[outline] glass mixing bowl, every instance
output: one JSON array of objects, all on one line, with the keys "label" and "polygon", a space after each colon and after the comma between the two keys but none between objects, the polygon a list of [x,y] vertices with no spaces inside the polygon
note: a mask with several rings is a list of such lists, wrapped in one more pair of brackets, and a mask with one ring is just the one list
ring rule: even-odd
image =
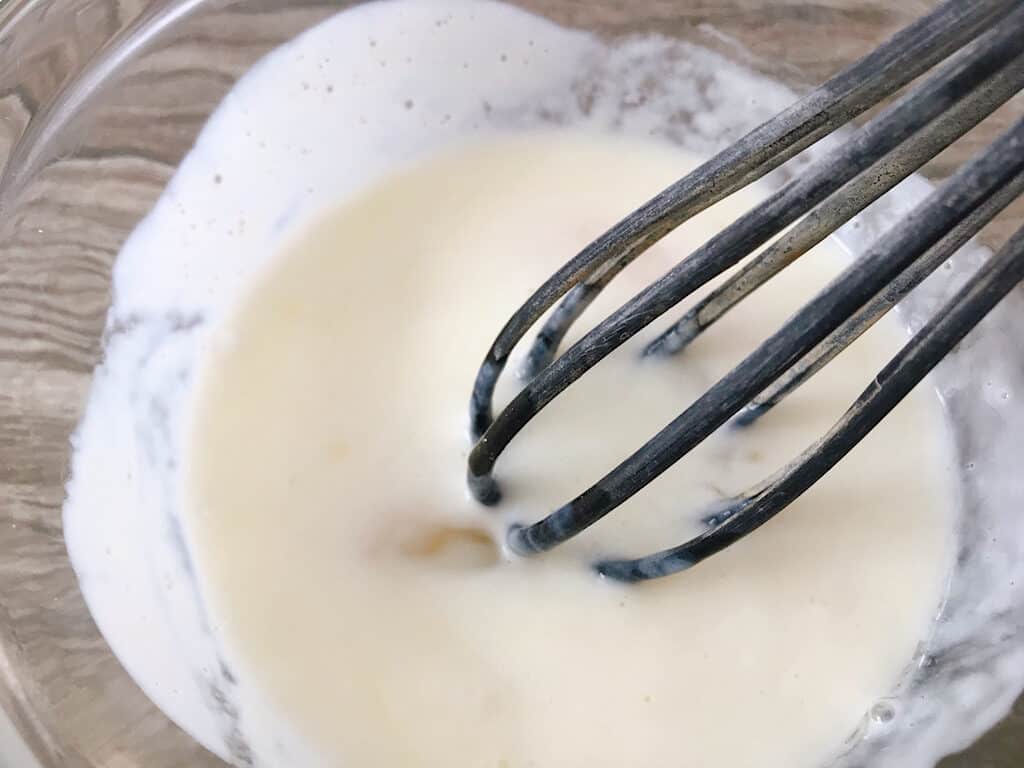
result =
[{"label": "glass mixing bowl", "polygon": [[[7,0],[0,5],[0,237],[0,704],[42,766],[144,768],[223,766],[157,711],[118,663],[90,618],[65,552],[60,521],[71,434],[83,408],[94,366],[99,362],[105,315],[110,303],[110,270],[121,244],[158,197],[207,118],[236,80],[263,54],[350,3],[287,0]],[[811,3],[765,0],[523,0],[517,4],[566,25],[591,30],[608,37],[651,32],[697,41],[795,86],[820,81],[932,6],[931,1],[835,0]],[[1024,758],[1024,703],[966,752],[947,759],[943,766],[1018,766]],[[1024,110],[1020,97],[926,168],[926,174],[940,178]],[[1020,203],[986,232],[1001,242],[1023,215]]]}]

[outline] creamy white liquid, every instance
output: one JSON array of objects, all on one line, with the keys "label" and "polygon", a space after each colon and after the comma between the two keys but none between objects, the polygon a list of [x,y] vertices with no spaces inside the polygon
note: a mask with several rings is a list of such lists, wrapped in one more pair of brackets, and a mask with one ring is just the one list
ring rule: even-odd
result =
[{"label": "creamy white liquid", "polygon": [[[644,554],[693,536],[708,505],[764,477],[824,432],[878,370],[901,339],[890,326],[878,329],[751,431],[722,433],[571,544],[537,560],[490,562],[480,541],[441,544],[439,530],[489,527],[492,520],[533,520],[584,489],[677,414],[825,283],[842,262],[829,247],[816,250],[673,361],[639,363],[644,335],[624,347],[554,402],[514,443],[497,470],[507,495],[496,514],[468,499],[464,487],[466,402],[473,374],[493,335],[531,288],[607,226],[696,162],[663,145],[569,133],[497,140],[443,155],[378,186],[305,229],[218,332],[204,372],[186,466],[188,525],[208,604],[236,672],[257,681],[275,708],[337,766],[765,766],[814,768],[835,753],[866,711],[895,684],[938,609],[951,552],[952,514],[936,474],[938,437],[924,392],[910,399],[825,480],[764,529],[690,573],[631,588],[601,581],[588,567],[595,554]],[[751,190],[700,216],[646,255],[580,321],[584,328],[742,213],[758,196]]]},{"label": "creamy white liquid", "polygon": [[[842,258],[828,246],[745,307],[757,320],[737,329],[730,318],[670,365],[637,365],[632,348],[582,379],[521,434],[497,467],[507,500],[495,516],[467,501],[463,491],[466,403],[474,369],[501,323],[536,284],[590,238],[704,156],[790,103],[791,91],[700,47],[655,36],[599,40],[498,3],[466,0],[399,0],[354,6],[268,55],[231,90],[150,215],[126,242],[115,267],[105,356],[76,436],[63,528],[70,556],[94,618],[120,661],[155,703],[192,736],[233,764],[263,766],[374,765],[396,768],[441,752],[452,765],[525,758],[562,766],[596,751],[592,764],[660,765],[648,750],[673,749],[666,765],[727,764],[829,765],[860,720],[859,736],[837,764],[928,768],[1000,718],[1024,682],[1024,654],[1019,639],[1024,531],[1016,520],[1024,488],[1014,435],[1024,434],[1015,356],[991,340],[1016,334],[1011,314],[995,313],[936,374],[958,436],[958,464],[933,462],[940,440],[925,387],[815,490],[747,541],[676,579],[631,590],[595,580],[584,567],[594,554],[637,554],[675,544],[695,532],[705,503],[754,481],[816,437],[875,373],[899,331],[881,327],[750,433],[717,436],[643,495],[559,551],[534,561],[471,569],[486,549],[453,552],[449,564],[407,556],[430,549],[433,520],[474,526],[535,518],[583,489],[651,435],[811,294]],[[649,253],[617,287],[622,299],[736,214],[726,205]],[[841,234],[857,251],[928,191],[926,183],[913,177]],[[981,257],[975,249],[956,258],[907,302],[911,326]],[[932,628],[950,560],[950,506],[957,496],[963,502],[950,603]],[[291,322],[275,315],[275,300],[295,303]],[[244,377],[245,365],[265,366],[266,376]],[[957,476],[957,493],[932,498]]]}]

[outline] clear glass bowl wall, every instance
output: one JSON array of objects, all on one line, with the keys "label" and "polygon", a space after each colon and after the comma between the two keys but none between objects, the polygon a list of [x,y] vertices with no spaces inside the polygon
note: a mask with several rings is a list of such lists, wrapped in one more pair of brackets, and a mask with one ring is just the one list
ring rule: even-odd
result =
[{"label": "clear glass bowl wall", "polygon": [[[248,2],[190,0],[8,0],[0,3],[0,347],[0,703],[43,766],[146,768],[223,766],[159,713],[117,663],[89,616],[64,550],[60,520],[71,433],[81,414],[93,367],[99,361],[104,320],[110,300],[110,267],[123,241],[157,198],[206,119],[238,77],[264,53],[350,3],[255,0]],[[561,23],[611,36],[650,32],[699,41],[796,85],[818,82],[933,5],[931,1],[831,0],[811,4],[770,0],[524,0],[518,4]],[[948,759],[943,766],[1019,766],[1024,760],[1024,703],[966,753]],[[1024,110],[1020,97],[927,168],[930,176],[941,177]],[[1021,204],[993,225],[993,240],[1002,241],[1024,212]]]}]

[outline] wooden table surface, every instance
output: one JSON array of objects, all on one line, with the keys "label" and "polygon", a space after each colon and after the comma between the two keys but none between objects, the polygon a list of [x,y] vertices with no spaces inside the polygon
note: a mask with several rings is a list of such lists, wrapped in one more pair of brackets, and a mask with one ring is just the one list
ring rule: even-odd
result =
[{"label": "wooden table surface", "polygon": [[[109,300],[110,267],[124,237],[155,200],[209,112],[244,69],[269,48],[325,16],[331,4],[307,1],[210,2],[127,57],[110,87],[97,89],[73,75],[85,65],[110,60],[104,41],[135,25],[142,30],[163,3],[156,0],[8,0],[0,3],[0,161],[6,158],[0,193],[0,698],[36,751],[51,765],[200,768],[222,764],[194,745],[153,707],[118,665],[92,623],[64,553],[60,516],[70,434],[80,414],[92,370],[100,356],[100,337]],[[783,0],[527,0],[522,4],[566,23],[583,25],[609,35],[657,29],[666,34],[691,35],[696,23],[709,23],[785,75],[799,71],[805,83],[825,78],[933,4],[930,0],[821,0],[812,3]],[[1016,768],[1024,762],[1024,703],[969,753],[948,759],[943,768]],[[1017,99],[926,168],[931,177],[942,178],[1024,112],[1024,96]],[[984,233],[989,242],[1001,242],[1024,218],[1024,199]]]}]

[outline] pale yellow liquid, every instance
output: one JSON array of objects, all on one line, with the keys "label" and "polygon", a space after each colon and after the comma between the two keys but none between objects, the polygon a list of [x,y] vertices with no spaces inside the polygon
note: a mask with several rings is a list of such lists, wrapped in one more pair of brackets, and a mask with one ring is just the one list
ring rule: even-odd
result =
[{"label": "pale yellow liquid", "polygon": [[[843,261],[830,243],[815,250],[670,362],[637,362],[648,331],[576,383],[520,435],[496,467],[506,498],[497,512],[483,509],[464,493],[467,404],[475,369],[502,323],[544,278],[601,231],[697,162],[667,146],[576,134],[501,139],[449,152],[369,191],[313,223],[260,281],[221,330],[207,360],[187,463],[188,527],[208,607],[236,673],[256,682],[276,710],[334,765],[391,768],[800,767],[820,766],[838,751],[872,704],[895,686],[939,607],[952,546],[952,513],[942,481],[940,439],[931,394],[921,388],[829,475],[766,527],[691,571],[658,582],[628,587],[600,581],[588,567],[596,555],[642,554],[676,544],[701,530],[699,517],[708,504],[763,478],[819,436],[865,386],[902,340],[896,325],[880,325],[751,431],[718,434],[646,490],[565,547],[537,559],[509,562],[474,535],[449,546],[439,530],[498,530],[510,520],[534,520],[579,493],[666,424],[833,276]],[[751,189],[708,211],[669,237],[627,271],[577,325],[577,332],[591,325],[761,198]],[[516,385],[512,370],[499,399],[505,401]]]}]

